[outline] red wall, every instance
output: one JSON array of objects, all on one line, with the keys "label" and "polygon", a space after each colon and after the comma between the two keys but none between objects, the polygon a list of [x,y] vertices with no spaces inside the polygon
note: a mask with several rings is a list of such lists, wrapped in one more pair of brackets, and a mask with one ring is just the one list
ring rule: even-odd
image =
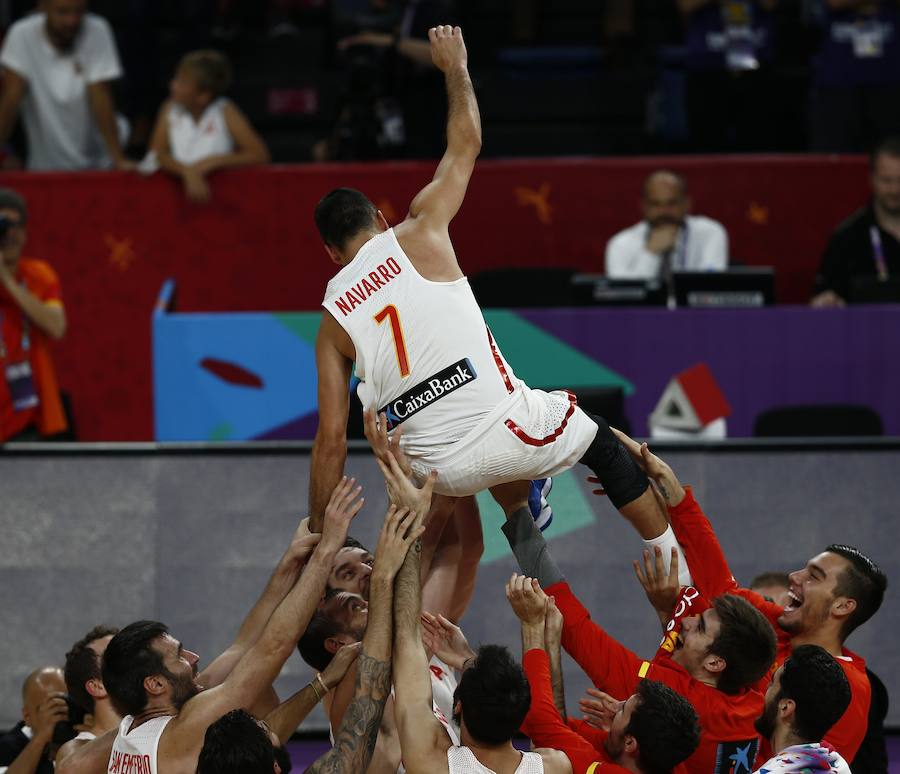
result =
[{"label": "red wall", "polygon": [[[409,200],[431,176],[434,164],[412,162],[360,165],[326,165],[223,172],[213,179],[213,202],[205,206],[188,204],[175,180],[157,175],[149,179],[121,173],[59,174],[4,174],[0,182],[25,194],[30,208],[28,255],[49,260],[61,275],[70,327],[56,354],[63,387],[72,395],[81,440],[146,440],[152,437],[150,318],[158,288],[167,276],[177,278],[180,311],[297,310],[316,308],[333,269],[319,243],[311,215],[317,200],[333,186],[347,185],[363,189],[394,223],[404,216]],[[641,179],[650,171],[665,165],[684,173],[689,180],[695,211],[721,220],[729,231],[733,260],[777,266],[779,299],[790,304],[807,300],[814,272],[830,230],[867,198],[866,164],[861,158],[771,156],[613,160],[589,159],[486,161],[478,165],[466,202],[451,228],[461,264],[468,273],[505,265],[559,265],[600,272],[605,243],[612,234],[637,220]]]}]

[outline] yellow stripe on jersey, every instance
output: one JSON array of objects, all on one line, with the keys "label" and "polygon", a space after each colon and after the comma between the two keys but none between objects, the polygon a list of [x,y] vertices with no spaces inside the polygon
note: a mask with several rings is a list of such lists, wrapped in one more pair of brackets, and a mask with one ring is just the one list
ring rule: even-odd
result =
[{"label": "yellow stripe on jersey", "polygon": [[601,762],[597,761],[590,765],[590,767],[586,770],[585,774],[594,774],[601,765]]},{"label": "yellow stripe on jersey", "polygon": [[647,661],[643,661],[639,669],[638,674],[639,678],[644,678],[647,674],[651,665],[651,663]]}]

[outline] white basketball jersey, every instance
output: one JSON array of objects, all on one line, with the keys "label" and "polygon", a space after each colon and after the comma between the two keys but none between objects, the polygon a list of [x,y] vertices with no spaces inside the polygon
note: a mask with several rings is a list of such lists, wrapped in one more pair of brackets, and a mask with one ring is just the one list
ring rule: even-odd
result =
[{"label": "white basketball jersey", "polygon": [[[469,748],[462,746],[451,746],[447,751],[449,774],[496,774],[493,770],[489,769],[481,764]],[[543,761],[539,753],[525,752],[521,762],[517,768],[515,774],[543,774],[544,770]]]},{"label": "white basketball jersey", "polygon": [[347,332],[356,348],[356,375],[361,381],[357,392],[364,407],[386,412],[390,430],[402,423],[405,447],[411,456],[422,456],[460,440],[494,409],[509,398],[519,383],[495,344],[466,278],[450,282],[432,282],[421,276],[400,247],[392,228],[366,242],[356,255],[328,284],[323,306]]},{"label": "white basketball jersey", "polygon": [[133,716],[127,715],[121,721],[118,734],[114,742],[108,765],[108,774],[158,774],[157,761],[157,751],[160,738],[166,726],[173,716],[154,717],[132,730]]}]

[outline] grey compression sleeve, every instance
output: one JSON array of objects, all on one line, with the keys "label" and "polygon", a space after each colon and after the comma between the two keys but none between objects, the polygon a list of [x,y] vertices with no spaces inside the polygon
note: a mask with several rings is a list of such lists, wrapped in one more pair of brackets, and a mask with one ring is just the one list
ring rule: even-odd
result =
[{"label": "grey compression sleeve", "polygon": [[502,529],[518,562],[521,572],[528,577],[536,578],[543,589],[566,580],[550,554],[545,538],[538,528],[530,511],[526,506],[518,510],[503,524]]}]

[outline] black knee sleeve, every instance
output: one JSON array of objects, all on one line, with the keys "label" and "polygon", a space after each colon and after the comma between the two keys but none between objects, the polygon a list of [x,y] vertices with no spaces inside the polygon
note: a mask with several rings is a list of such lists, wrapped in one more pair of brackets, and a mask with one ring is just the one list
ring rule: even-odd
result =
[{"label": "black knee sleeve", "polygon": [[613,433],[604,419],[595,415],[589,415],[598,426],[597,434],[580,462],[590,468],[601,483],[613,505],[618,509],[640,497],[648,489],[649,481],[645,473],[635,462]]}]

